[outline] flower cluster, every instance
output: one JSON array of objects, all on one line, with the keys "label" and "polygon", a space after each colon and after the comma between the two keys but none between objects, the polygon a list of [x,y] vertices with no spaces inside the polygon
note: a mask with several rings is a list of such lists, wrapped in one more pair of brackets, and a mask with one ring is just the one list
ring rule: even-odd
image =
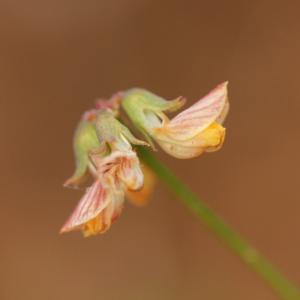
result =
[{"label": "flower cluster", "polygon": [[[74,150],[76,162],[76,169],[74,175],[66,181],[65,186],[77,187],[90,174],[94,180],[61,230],[61,232],[67,232],[75,230],[81,230],[85,236],[94,235],[105,232],[120,215],[122,210],[125,197],[137,204],[142,204],[148,198],[154,183],[155,177],[150,169],[141,163],[133,147],[137,145],[144,146],[151,146],[155,149],[153,140],[167,153],[177,158],[184,159],[196,157],[205,152],[217,151],[222,145],[225,135],[225,129],[222,125],[228,111],[229,106],[227,96],[227,82],[218,86],[202,99],[170,120],[165,113],[176,111],[184,105],[185,99],[180,97],[170,102],[143,89],[132,89],[115,95],[109,100],[99,100],[96,104],[96,108],[85,113],[80,122],[74,136]],[[118,118],[121,106],[136,128],[145,136],[146,142],[136,138],[131,132]]]}]

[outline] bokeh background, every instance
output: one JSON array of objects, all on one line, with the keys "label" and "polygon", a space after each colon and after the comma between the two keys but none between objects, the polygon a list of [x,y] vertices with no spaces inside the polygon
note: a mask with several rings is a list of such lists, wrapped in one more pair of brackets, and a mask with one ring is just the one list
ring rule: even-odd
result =
[{"label": "bokeh background", "polygon": [[252,242],[295,283],[300,284],[299,153],[300,70],[299,5],[296,1],[244,1],[238,0],[216,1],[156,1],[150,0],[70,1],[2,0],[0,4],[0,67],[1,193],[0,300],[31,299],[56,300],[175,299],[213,299],[274,300],[278,297],[228,250],[159,183],[148,206],[144,208],[136,208],[127,204],[121,217],[108,233],[99,237],[84,240],[78,232],[61,236],[57,233],[83,192],[62,188],[62,182],[73,172],[72,135],[81,113],[92,106],[96,97],[108,97],[115,92],[135,86],[144,87],[168,99],[184,94],[193,103],[221,81],[229,80],[231,111],[226,124],[228,131],[226,143],[220,152],[206,155],[194,160],[180,161],[159,153],[160,157],[213,208]]}]

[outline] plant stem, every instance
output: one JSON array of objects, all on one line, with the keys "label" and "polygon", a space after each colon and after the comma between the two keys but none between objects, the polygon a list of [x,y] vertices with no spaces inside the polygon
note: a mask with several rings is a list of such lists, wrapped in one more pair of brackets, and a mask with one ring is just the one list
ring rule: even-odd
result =
[{"label": "plant stem", "polygon": [[217,215],[195,194],[163,164],[153,156],[151,152],[145,148],[139,147],[138,151],[141,158],[146,164],[150,166],[161,180],[165,182],[172,192],[177,195],[182,202],[221,240],[222,240],[224,244],[233,250],[235,254],[239,256],[243,262],[250,266],[262,279],[266,281],[273,290],[284,300],[300,300],[300,293],[297,287],[294,285],[286,278],[253,247],[246,240],[227,224]]}]

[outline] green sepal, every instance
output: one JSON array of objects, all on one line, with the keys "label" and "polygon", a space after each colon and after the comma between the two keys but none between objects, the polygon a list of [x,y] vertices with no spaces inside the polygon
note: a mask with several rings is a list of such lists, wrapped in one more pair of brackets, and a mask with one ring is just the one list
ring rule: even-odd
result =
[{"label": "green sepal", "polygon": [[67,180],[64,185],[69,186],[77,186],[84,178],[87,173],[89,162],[89,153],[94,150],[100,147],[100,143],[97,136],[95,127],[94,122],[83,120],[79,124],[75,132],[73,143],[73,147],[74,151],[76,167],[75,171],[72,177]]},{"label": "green sepal", "polygon": [[102,141],[107,144],[111,150],[126,150],[131,148],[130,144],[141,145],[149,145],[143,141],[138,139],[131,133],[129,129],[118,120],[114,117],[113,113],[109,110],[103,110],[98,113],[95,126],[98,139]]},{"label": "green sepal", "polygon": [[131,89],[124,93],[123,97],[122,106],[125,111],[133,123],[136,127],[145,137],[149,143],[153,146],[153,143],[150,134],[151,128],[159,126],[162,121],[166,121],[168,119],[164,112],[173,112],[181,108],[185,102],[185,98],[179,97],[174,100],[169,101],[162,98],[144,89],[135,88]]}]

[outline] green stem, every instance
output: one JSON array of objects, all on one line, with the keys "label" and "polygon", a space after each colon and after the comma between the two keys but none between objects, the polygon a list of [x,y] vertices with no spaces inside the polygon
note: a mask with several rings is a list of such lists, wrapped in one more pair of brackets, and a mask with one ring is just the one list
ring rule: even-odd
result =
[{"label": "green stem", "polygon": [[241,259],[245,263],[251,267],[262,279],[266,281],[269,285],[282,299],[289,300],[300,300],[300,293],[297,287],[295,286],[287,279],[253,247],[218,216],[195,194],[173,174],[171,170],[169,169],[152,155],[151,152],[146,149],[141,147],[139,151],[140,156],[145,163],[151,167],[161,180],[165,182],[172,192],[177,195],[184,204],[221,240],[222,240],[224,244],[233,250]]}]

